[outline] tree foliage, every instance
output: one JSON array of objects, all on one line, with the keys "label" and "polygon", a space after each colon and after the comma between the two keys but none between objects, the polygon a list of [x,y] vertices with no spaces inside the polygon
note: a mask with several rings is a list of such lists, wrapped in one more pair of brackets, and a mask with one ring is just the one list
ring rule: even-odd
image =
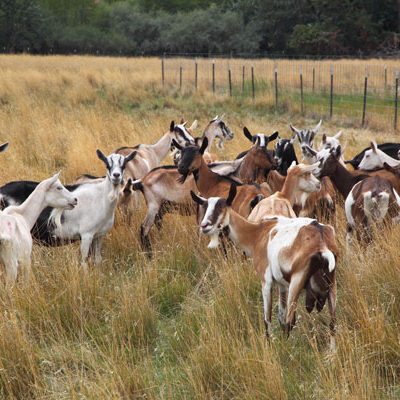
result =
[{"label": "tree foliage", "polygon": [[200,53],[204,54],[229,53],[250,55],[259,53],[337,55],[363,54],[368,55],[390,51],[399,52],[399,34],[400,2],[396,0],[288,0],[224,0],[217,2],[208,0],[0,0],[0,50],[13,52],[30,51],[38,53],[54,52],[65,53],[98,53],[136,55],[150,55],[166,53]]}]

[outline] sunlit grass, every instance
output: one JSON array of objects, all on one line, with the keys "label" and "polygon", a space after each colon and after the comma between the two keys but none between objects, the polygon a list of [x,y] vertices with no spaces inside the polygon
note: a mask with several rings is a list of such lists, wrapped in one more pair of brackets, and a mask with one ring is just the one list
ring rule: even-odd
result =
[{"label": "sunlit grass", "polygon": [[[228,258],[224,258],[222,252],[207,250],[205,237],[198,237],[194,218],[166,214],[160,232],[154,226],[151,235],[155,256],[150,262],[140,247],[138,231],[146,209],[142,206],[129,227],[123,223],[121,215],[117,214],[117,223],[104,242],[103,251],[104,263],[85,277],[80,269],[78,244],[57,248],[33,247],[33,279],[28,283],[20,282],[11,290],[5,289],[2,278],[0,296],[0,397],[12,399],[132,399],[136,398],[181,399],[394,399],[400,397],[400,331],[399,327],[400,267],[397,242],[400,232],[398,227],[377,233],[375,243],[366,250],[360,247],[345,255],[345,220],[342,208],[337,213],[337,238],[340,250],[338,266],[337,353],[328,353],[328,312],[308,315],[300,298],[297,325],[288,340],[282,335],[277,318],[277,306],[274,302],[272,338],[269,345],[265,339],[260,283],[249,260],[236,247],[228,248]],[[160,87],[160,60],[83,57],[64,57],[0,56],[0,140],[10,142],[10,146],[0,157],[2,168],[1,184],[16,179],[43,179],[61,169],[63,182],[70,182],[81,173],[104,174],[104,166],[96,156],[96,147],[109,154],[119,146],[154,142],[168,129],[171,120],[199,120],[198,136],[214,115],[225,113],[225,121],[235,134],[234,140],[226,143],[224,150],[213,149],[220,159],[231,159],[250,145],[241,132],[246,125],[252,133],[279,131],[282,137],[292,137],[289,121],[298,127],[314,127],[324,113],[316,108],[310,118],[297,116],[298,109],[285,102],[280,113],[275,114],[273,92],[258,93],[255,99],[215,94],[201,87],[197,93],[191,88]],[[346,158],[350,158],[375,139],[379,142],[399,140],[390,129],[379,129],[379,119],[373,129],[359,129],[351,118],[335,116],[332,120],[324,120],[321,131],[331,135],[342,129]],[[164,164],[172,163],[168,156]]]}]

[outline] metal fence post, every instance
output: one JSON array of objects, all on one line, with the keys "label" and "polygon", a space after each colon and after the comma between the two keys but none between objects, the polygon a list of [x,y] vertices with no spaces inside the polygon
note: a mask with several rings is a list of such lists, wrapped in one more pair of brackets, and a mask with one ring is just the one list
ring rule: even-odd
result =
[{"label": "metal fence post", "polygon": [[162,77],[162,84],[163,88],[165,84],[165,77],[164,62],[164,57],[166,56],[163,56],[161,61]]},{"label": "metal fence post", "polygon": [[181,60],[180,63],[180,91],[182,88],[182,81],[183,69],[183,65]]},{"label": "metal fence post", "polygon": [[243,63],[242,70],[242,94],[244,94],[245,86],[245,63]]},{"label": "metal fence post", "polygon": [[368,73],[367,69],[366,68],[365,75],[364,90],[363,105],[362,122],[362,126],[364,126],[365,122],[366,110],[367,92]]},{"label": "metal fence post", "polygon": [[278,109],[278,71],[277,67],[275,67],[274,71],[274,75],[275,93],[275,110],[277,113]]},{"label": "metal fence post", "polygon": [[215,93],[215,59],[213,59],[212,62],[212,83],[213,93]]},{"label": "metal fence post", "polygon": [[399,72],[397,69],[396,73],[395,82],[395,102],[394,107],[395,105],[394,123],[394,129],[397,130],[397,126],[398,108],[398,90],[399,76]]},{"label": "metal fence post", "polygon": [[330,73],[330,118],[332,118],[333,112],[333,66],[331,66]]},{"label": "metal fence post", "polygon": [[198,86],[198,60],[196,56],[195,61],[195,89],[197,92]]},{"label": "metal fence post", "polygon": [[228,73],[229,89],[230,97],[232,97],[232,87],[231,72],[230,64],[228,62]]},{"label": "metal fence post", "polygon": [[252,83],[252,97],[254,101],[255,96],[255,92],[254,75],[254,66],[252,63],[251,67],[251,71]]},{"label": "metal fence post", "polygon": [[300,89],[301,105],[301,114],[302,116],[304,111],[303,98],[303,80],[302,67],[300,67]]},{"label": "metal fence post", "polygon": [[387,66],[385,63],[384,68],[384,89],[387,90]]},{"label": "metal fence post", "polygon": [[314,63],[312,70],[312,90],[314,94],[315,88],[315,65]]}]

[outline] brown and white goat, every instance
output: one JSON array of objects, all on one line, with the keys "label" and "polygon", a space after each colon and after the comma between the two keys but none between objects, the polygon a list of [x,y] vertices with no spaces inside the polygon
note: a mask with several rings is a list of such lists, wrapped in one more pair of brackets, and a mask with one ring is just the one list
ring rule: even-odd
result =
[{"label": "brown and white goat", "polygon": [[159,229],[161,226],[162,215],[172,210],[177,210],[182,214],[187,215],[194,214],[195,210],[190,199],[190,190],[196,190],[196,185],[192,176],[188,176],[183,184],[179,182],[181,175],[178,171],[177,167],[171,166],[155,168],[142,178],[133,182],[131,187],[133,191],[141,191],[145,199],[147,207],[146,215],[141,226],[140,237],[141,243],[150,258],[152,255],[152,250],[150,240],[148,236],[151,228],[155,224]]},{"label": "brown and white goat", "polygon": [[[180,149],[182,153],[182,158],[178,166],[178,170],[182,175],[182,181],[184,182],[188,175],[193,174],[197,188],[200,194],[206,198],[214,196],[222,197],[226,196],[232,183],[238,186],[237,190],[238,194],[235,198],[233,205],[234,210],[238,212],[241,216],[247,217],[250,213],[252,206],[252,201],[259,195],[267,196],[271,194],[269,190],[265,187],[261,187],[257,185],[240,185],[229,178],[214,173],[206,163],[203,157],[203,154],[208,144],[207,138],[204,138],[201,147],[195,146],[187,146]],[[174,145],[178,147],[180,145],[174,142]]]},{"label": "brown and white goat", "polygon": [[346,199],[345,204],[345,210],[347,222],[347,244],[350,245],[354,230],[357,235],[357,239],[369,242],[372,238],[372,227],[384,222],[394,222],[396,223],[400,221],[400,198],[390,182],[386,179],[376,176],[368,177],[359,182],[354,185]]},{"label": "brown and white goat", "polygon": [[228,140],[232,140],[234,136],[233,132],[228,128],[226,124],[223,120],[224,114],[220,117],[216,116],[213,120],[211,120],[203,132],[202,139],[207,138],[208,144],[207,151],[209,151],[213,142],[217,137],[219,140],[217,145],[222,150],[224,142]]},{"label": "brown and white goat", "polygon": [[331,339],[330,344],[332,351],[336,345],[334,339],[336,319],[335,311],[336,305],[336,284],[335,271],[338,249],[335,240],[335,232],[331,226],[321,224],[315,220],[307,218],[296,218],[274,217],[257,223],[249,222],[233,210],[232,206],[236,193],[236,186],[232,185],[227,198],[214,197],[207,199],[198,196],[191,192],[193,199],[205,209],[204,217],[201,222],[200,227],[203,233],[213,235],[225,228],[229,228],[229,237],[235,242],[252,258],[256,272],[262,282],[262,290],[264,306],[264,318],[267,337],[269,337],[271,324],[273,284],[277,282],[279,289],[279,320],[283,329],[288,335],[295,322],[295,312],[299,296],[302,289],[306,289],[306,308],[308,312],[312,311],[315,305],[318,311],[322,310],[327,298],[331,317],[330,325]]},{"label": "brown and white goat", "polygon": [[316,164],[311,166],[302,164],[297,165],[293,164],[288,170],[287,176],[283,185],[282,190],[277,192],[270,196],[260,201],[251,212],[248,218],[249,221],[258,222],[265,216],[274,216],[278,215],[290,218],[295,218],[296,215],[293,209],[294,205],[299,204],[305,204],[308,196],[312,193],[321,190],[321,183],[311,172],[316,168]]}]

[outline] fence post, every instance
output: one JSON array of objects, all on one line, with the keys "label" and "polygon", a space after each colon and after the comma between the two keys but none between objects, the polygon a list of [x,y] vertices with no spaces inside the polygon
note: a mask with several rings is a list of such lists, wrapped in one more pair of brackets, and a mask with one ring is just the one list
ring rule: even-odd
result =
[{"label": "fence post", "polygon": [[312,74],[312,90],[314,94],[315,88],[315,64],[313,65]]},{"label": "fence post", "polygon": [[162,76],[162,85],[164,89],[165,81],[165,75],[164,64],[164,60],[165,56],[163,55],[161,62]]},{"label": "fence post", "polygon": [[394,129],[397,130],[397,126],[398,108],[398,90],[399,76],[399,72],[397,69],[396,73],[395,84],[395,106],[394,125]]},{"label": "fence post", "polygon": [[198,60],[196,56],[195,61],[195,89],[197,92],[198,86]]},{"label": "fence post", "polygon": [[300,89],[301,105],[301,115],[303,115],[304,108],[303,107],[303,82],[302,67],[300,67]]},{"label": "fence post", "polygon": [[331,66],[330,73],[330,118],[332,118],[333,112],[333,66]]},{"label": "fence post", "polygon": [[245,63],[243,63],[242,70],[242,94],[244,94],[245,86]]},{"label": "fence post", "polygon": [[228,62],[228,73],[229,89],[230,97],[232,97],[232,87],[231,72],[230,64]]},{"label": "fence post", "polygon": [[251,67],[251,71],[252,85],[252,95],[253,101],[255,97],[255,93],[254,76],[254,66],[252,63]]},{"label": "fence post", "polygon": [[277,67],[275,67],[274,71],[274,75],[275,93],[275,110],[277,113],[278,109],[278,71]]},{"label": "fence post", "polygon": [[213,93],[215,93],[215,59],[213,59],[212,62],[212,83]]},{"label": "fence post", "polygon": [[366,67],[365,75],[364,90],[363,107],[362,122],[362,126],[364,126],[365,122],[366,107],[367,95],[367,91],[368,73],[367,69]]},{"label": "fence post", "polygon": [[387,66],[385,63],[384,68],[384,89],[387,90]]},{"label": "fence post", "polygon": [[180,61],[180,91],[182,88],[182,78],[183,66],[182,61]]}]

